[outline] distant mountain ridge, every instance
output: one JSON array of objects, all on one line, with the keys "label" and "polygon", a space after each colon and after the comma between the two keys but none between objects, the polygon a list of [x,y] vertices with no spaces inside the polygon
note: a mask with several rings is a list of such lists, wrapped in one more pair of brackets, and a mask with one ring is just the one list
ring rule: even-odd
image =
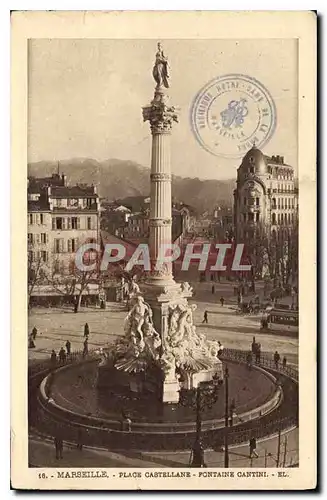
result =
[{"label": "distant mountain ridge", "polygon": [[[68,184],[94,184],[98,186],[98,192],[100,196],[110,201],[131,196],[148,196],[150,191],[150,173],[149,169],[133,161],[127,160],[111,159],[100,161],[89,158],[74,158],[67,160],[59,161],[59,173],[67,175]],[[216,180],[203,180],[196,178],[185,178],[173,175],[172,182],[172,193],[173,197],[193,207],[198,211],[213,210],[216,205],[226,205],[231,206],[235,181],[231,180],[222,181]],[[58,162],[50,161],[40,161],[28,164],[28,175],[36,177],[46,177],[58,171]]]}]

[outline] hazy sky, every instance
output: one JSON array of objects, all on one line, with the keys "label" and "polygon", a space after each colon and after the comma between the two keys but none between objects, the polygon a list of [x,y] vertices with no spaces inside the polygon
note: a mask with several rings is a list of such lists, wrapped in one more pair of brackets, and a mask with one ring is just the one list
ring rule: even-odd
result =
[{"label": "hazy sky", "polygon": [[[114,158],[133,160],[145,166],[150,166],[151,137],[148,123],[143,123],[141,108],[152,100],[155,85],[152,75],[157,40],[51,39],[33,39],[29,45],[29,114],[28,161],[68,159],[74,157],[88,157],[100,160]],[[284,156],[287,163],[297,167],[297,44],[295,40],[215,40],[160,40],[171,65],[170,102],[181,107],[180,124],[175,124],[172,137],[172,170],[176,175],[220,179],[235,177],[240,160],[219,158],[204,150],[195,138],[191,130],[189,116],[191,104],[199,90],[208,82],[216,77],[231,73],[241,73],[256,78],[268,89],[276,104],[278,120],[275,134],[262,151],[267,155],[278,154]]]}]

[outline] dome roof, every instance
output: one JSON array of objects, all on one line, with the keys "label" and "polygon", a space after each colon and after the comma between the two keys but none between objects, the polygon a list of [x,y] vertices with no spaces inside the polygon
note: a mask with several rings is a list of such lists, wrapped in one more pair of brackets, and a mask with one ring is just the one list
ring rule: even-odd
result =
[{"label": "dome roof", "polygon": [[254,173],[259,175],[268,173],[268,166],[266,162],[264,154],[254,146],[246,153],[244,157],[241,165],[243,169],[248,171],[251,167],[254,168]]}]

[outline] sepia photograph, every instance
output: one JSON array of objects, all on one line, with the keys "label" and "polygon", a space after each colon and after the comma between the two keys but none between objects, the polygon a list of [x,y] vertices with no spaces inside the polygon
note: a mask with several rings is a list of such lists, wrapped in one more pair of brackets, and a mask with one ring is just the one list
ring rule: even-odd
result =
[{"label": "sepia photograph", "polygon": [[[302,373],[298,350],[308,343],[315,349],[314,304],[300,296],[307,291],[315,301],[314,279],[303,282],[304,271],[315,276],[314,263],[305,271],[300,252],[301,201],[310,198],[315,217],[314,179],[315,156],[309,169],[300,170],[300,94],[299,39],[293,36],[264,37],[252,30],[252,36],[220,36],[217,29],[215,37],[163,35],[114,37],[50,36],[28,36],[26,101],[27,167],[20,170],[21,196],[26,222],[20,228],[26,243],[26,257],[19,270],[26,300],[25,317],[19,339],[27,364],[22,376],[26,386],[26,467],[40,480],[58,481],[62,490],[69,480],[128,479],[131,490],[142,480],[181,480],[181,488],[188,489],[187,478],[208,482],[201,488],[218,489],[221,478],[251,480],[278,480],[277,489],[287,488],[287,479],[304,465],[301,435],[307,425],[315,427],[314,409],[310,420],[300,419]],[[311,308],[311,331],[302,331],[302,306]],[[304,11],[302,17],[314,34],[316,17]],[[315,372],[309,347],[306,369]],[[252,13],[254,26],[260,23],[260,13]],[[307,230],[302,221],[301,238]]]}]

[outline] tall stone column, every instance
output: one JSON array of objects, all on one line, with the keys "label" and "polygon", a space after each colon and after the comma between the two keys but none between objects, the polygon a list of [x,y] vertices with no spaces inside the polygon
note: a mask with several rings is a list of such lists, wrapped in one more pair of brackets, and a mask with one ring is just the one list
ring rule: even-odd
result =
[{"label": "tall stone column", "polygon": [[165,88],[157,85],[155,91],[154,98],[149,106],[143,108],[143,114],[144,120],[150,122],[152,137],[151,179],[149,233],[149,241],[151,265],[151,272],[148,282],[162,286],[172,284],[173,280],[172,271],[172,265],[169,263],[164,264],[160,269],[156,268],[158,257],[160,250],[171,244],[172,231],[171,188],[170,140],[173,122],[178,122],[178,116],[176,108],[168,104],[168,98]]}]

